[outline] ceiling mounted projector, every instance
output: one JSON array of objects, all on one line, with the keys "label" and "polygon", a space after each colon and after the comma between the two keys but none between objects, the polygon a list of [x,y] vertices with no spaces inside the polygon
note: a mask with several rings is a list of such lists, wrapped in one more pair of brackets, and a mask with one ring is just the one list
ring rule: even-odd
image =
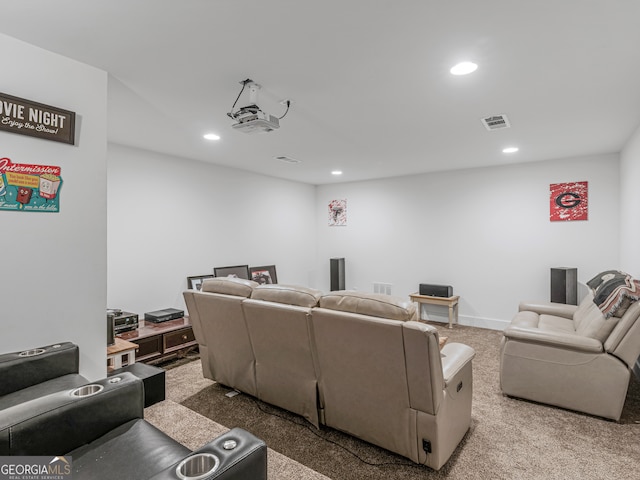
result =
[{"label": "ceiling mounted projector", "polygon": [[272,115],[264,113],[259,108],[249,114],[241,113],[240,118],[236,117],[237,123],[233,124],[232,128],[245,133],[267,133],[279,128],[279,119]]},{"label": "ceiling mounted projector", "polygon": [[[243,86],[241,91],[235,101],[231,111],[227,115],[237,122],[231,126],[236,130],[246,133],[267,133],[280,128],[279,119],[285,116],[279,118],[262,111],[257,104],[258,93],[261,86],[249,79],[240,82]],[[245,88],[249,88],[250,104],[236,109],[236,105]],[[287,105],[287,114],[290,103],[287,99],[286,103]]]}]

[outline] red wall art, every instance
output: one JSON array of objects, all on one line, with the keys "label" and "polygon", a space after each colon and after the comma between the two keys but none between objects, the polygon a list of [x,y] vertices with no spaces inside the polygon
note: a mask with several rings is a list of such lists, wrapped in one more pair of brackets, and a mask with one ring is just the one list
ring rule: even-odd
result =
[{"label": "red wall art", "polygon": [[329,202],[328,207],[328,226],[347,226],[347,199],[337,199]]},{"label": "red wall art", "polygon": [[550,221],[575,221],[588,220],[588,182],[577,182],[550,184]]}]

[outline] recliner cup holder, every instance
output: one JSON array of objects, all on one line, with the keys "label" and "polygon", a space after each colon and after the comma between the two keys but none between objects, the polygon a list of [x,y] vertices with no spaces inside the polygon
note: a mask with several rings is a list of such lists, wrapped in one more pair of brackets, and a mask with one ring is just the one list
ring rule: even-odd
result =
[{"label": "recliner cup holder", "polygon": [[45,353],[45,349],[39,348],[35,349],[32,349],[21,352],[17,355],[20,357],[27,357],[36,356]]},{"label": "recliner cup holder", "polygon": [[80,397],[87,397],[101,392],[105,388],[101,385],[97,384],[90,384],[75,389],[71,392],[71,396]]},{"label": "recliner cup holder", "polygon": [[182,480],[201,480],[206,478],[213,473],[219,468],[220,462],[219,458],[215,455],[210,453],[199,453],[188,457],[179,463],[176,469],[177,476]]}]

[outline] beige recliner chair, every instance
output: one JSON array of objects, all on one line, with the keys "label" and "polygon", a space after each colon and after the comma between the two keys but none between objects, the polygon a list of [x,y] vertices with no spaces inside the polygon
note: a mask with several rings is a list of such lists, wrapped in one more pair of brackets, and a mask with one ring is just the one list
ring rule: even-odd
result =
[{"label": "beige recliner chair", "polygon": [[271,284],[259,286],[253,290],[251,299],[246,299],[243,303],[244,312],[256,362],[256,374],[257,398],[300,415],[319,428],[317,374],[311,335],[311,309],[317,305],[323,292],[304,287]]},{"label": "beige recliner chair", "polygon": [[320,307],[313,309],[312,320],[320,374],[319,382],[323,423],[438,470],[444,465],[470,427],[472,399],[472,360],[475,354],[473,348],[453,342],[440,350],[437,330],[433,327],[416,321],[415,306],[411,302],[395,301],[394,297],[357,292],[339,291],[323,296],[320,300]]},{"label": "beige recliner chair", "polygon": [[205,280],[202,285],[202,291],[191,290],[185,291],[183,295],[187,306],[195,337],[199,344],[204,376],[228,387],[233,388],[257,397],[255,377],[255,360],[244,316],[242,301],[249,297],[258,283],[238,278],[222,277]]},{"label": "beige recliner chair", "polygon": [[632,368],[640,353],[640,302],[635,302],[619,317],[605,318],[593,299],[593,294],[589,293],[578,306],[555,303],[521,303],[517,314],[504,332],[501,348],[500,383],[504,394],[578,411],[619,421],[624,404]]}]

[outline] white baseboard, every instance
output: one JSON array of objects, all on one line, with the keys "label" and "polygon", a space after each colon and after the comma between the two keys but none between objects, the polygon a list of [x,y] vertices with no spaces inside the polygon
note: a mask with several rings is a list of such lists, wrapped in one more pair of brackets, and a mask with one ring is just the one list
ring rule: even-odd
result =
[{"label": "white baseboard", "polygon": [[510,323],[510,321],[497,319],[477,317],[465,316],[459,316],[459,323],[462,325],[466,325],[481,328],[503,331]]},{"label": "white baseboard", "polygon": [[[503,320],[460,315],[457,322],[461,325],[502,331],[509,325],[510,321]],[[422,317],[423,319],[427,319],[430,321],[448,324],[448,318],[440,315],[431,314]]]}]

